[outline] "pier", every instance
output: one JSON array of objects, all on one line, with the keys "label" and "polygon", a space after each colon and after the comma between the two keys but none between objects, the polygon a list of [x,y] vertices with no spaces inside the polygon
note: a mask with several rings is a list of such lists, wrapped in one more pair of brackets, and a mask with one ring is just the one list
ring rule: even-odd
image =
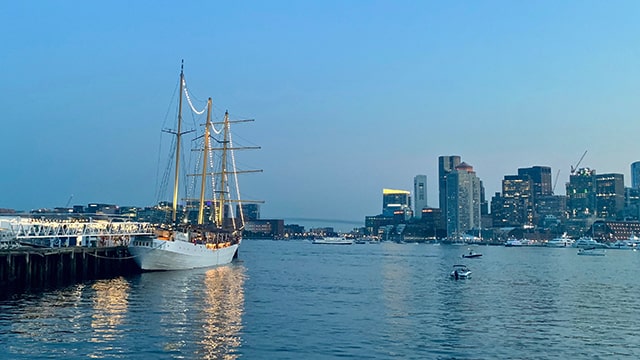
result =
[{"label": "pier", "polygon": [[18,291],[53,288],[89,280],[134,274],[140,272],[125,246],[116,247],[97,247],[93,248],[81,247],[49,248],[19,248],[0,251],[0,289],[11,291]]},{"label": "pier", "polygon": [[127,248],[130,239],[137,236],[149,236],[154,232],[150,224],[109,219],[77,219],[71,218],[61,219],[41,217],[40,218],[17,216],[0,217],[0,289],[4,293],[8,292],[41,289],[49,289],[84,281],[132,274],[140,272]]}]

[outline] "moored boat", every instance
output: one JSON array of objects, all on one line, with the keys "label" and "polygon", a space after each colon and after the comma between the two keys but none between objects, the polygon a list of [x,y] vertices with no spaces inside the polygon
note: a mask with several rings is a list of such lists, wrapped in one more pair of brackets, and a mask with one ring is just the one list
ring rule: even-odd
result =
[{"label": "moored boat", "polygon": [[[210,267],[230,263],[237,255],[244,227],[243,201],[239,199],[240,191],[238,187],[235,160],[233,151],[240,148],[234,148],[230,128],[230,123],[250,121],[246,120],[230,121],[228,111],[224,115],[224,121],[216,123],[211,122],[212,104],[211,97],[207,102],[207,107],[201,111],[197,111],[191,102],[187,91],[183,69],[181,66],[177,131],[167,131],[175,136],[175,172],[171,220],[158,225],[153,236],[143,236],[135,237],[130,241],[128,249],[137,265],[143,270],[177,270]],[[185,199],[188,207],[197,208],[197,221],[187,216],[196,212],[185,208],[183,219],[178,218],[178,197],[181,151],[181,137],[186,133],[181,128],[183,97],[187,99],[193,112],[199,115],[207,111],[204,133],[195,139],[202,141],[199,160],[200,172],[192,175],[199,180],[200,193],[198,198]],[[242,173],[260,171],[258,170],[246,170]],[[214,143],[219,144],[219,148],[212,147]],[[232,203],[238,206],[235,212]],[[215,124],[222,126],[217,130]],[[206,184],[212,184],[208,190]],[[238,196],[234,199],[230,198],[234,195]]]},{"label": "moored boat", "polygon": [[564,234],[560,237],[554,238],[548,241],[544,244],[544,246],[549,247],[567,247],[572,246],[575,241],[572,239],[566,236],[566,234]]},{"label": "moored boat", "polygon": [[517,239],[510,239],[506,241],[504,245],[506,246],[504,247],[518,247],[523,245],[522,241],[521,241]]},{"label": "moored boat", "polygon": [[607,244],[601,243],[590,237],[581,237],[572,244],[572,247],[581,248],[607,248],[608,246]]}]

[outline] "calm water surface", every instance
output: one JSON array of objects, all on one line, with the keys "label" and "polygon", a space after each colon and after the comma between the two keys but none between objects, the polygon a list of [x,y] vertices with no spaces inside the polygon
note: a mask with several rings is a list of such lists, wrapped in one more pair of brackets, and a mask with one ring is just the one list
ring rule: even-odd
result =
[{"label": "calm water surface", "polygon": [[[484,256],[478,259],[460,259],[468,247],[385,243],[347,246],[315,245],[307,242],[246,240],[241,247],[240,261],[228,266],[205,270],[146,273],[134,277],[103,280],[38,294],[20,294],[0,301],[0,359],[68,358],[179,359],[334,359],[547,359],[640,358],[640,285],[637,274],[640,263],[640,252],[610,249],[604,257],[577,256],[575,249],[476,247]],[[466,263],[473,272],[472,279],[455,281],[447,276],[455,263]]]}]

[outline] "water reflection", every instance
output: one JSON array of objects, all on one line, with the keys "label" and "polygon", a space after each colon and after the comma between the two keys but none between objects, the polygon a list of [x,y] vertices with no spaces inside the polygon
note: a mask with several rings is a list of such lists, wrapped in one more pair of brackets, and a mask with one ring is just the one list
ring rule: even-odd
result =
[{"label": "water reflection", "polygon": [[205,273],[202,316],[203,328],[202,340],[200,342],[202,349],[197,352],[198,357],[204,359],[235,359],[239,357],[237,351],[241,344],[240,332],[242,328],[242,316],[244,309],[244,268],[239,266],[225,266],[209,270]]},{"label": "water reflection", "polygon": [[[9,301],[9,311],[3,315],[3,320],[11,324],[12,332],[20,337],[43,343],[54,342],[64,342],[61,335],[70,334],[72,342],[77,341],[73,335],[82,328],[82,314],[78,314],[74,309],[82,306],[82,296],[86,285],[78,284],[68,288],[40,295],[36,294],[26,294],[18,298],[15,302]],[[60,321],[64,321],[68,324],[68,328],[57,328],[51,329],[51,324],[56,324]],[[16,349],[22,354],[29,349]]]},{"label": "water reflection", "polygon": [[92,335],[89,341],[93,343],[103,343],[103,346],[97,348],[96,352],[92,353],[90,357],[103,357],[100,355],[103,351],[110,352],[122,350],[114,347],[115,341],[122,337],[124,331],[120,326],[126,317],[128,309],[128,299],[130,291],[130,284],[123,278],[96,281],[91,287],[94,292],[92,299],[93,307],[91,322]]}]

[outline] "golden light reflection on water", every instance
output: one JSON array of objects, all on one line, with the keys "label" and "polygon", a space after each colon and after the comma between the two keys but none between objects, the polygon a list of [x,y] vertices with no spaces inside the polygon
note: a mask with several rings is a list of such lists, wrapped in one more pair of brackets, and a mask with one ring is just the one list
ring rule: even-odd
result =
[{"label": "golden light reflection on water", "polygon": [[125,318],[128,307],[128,298],[130,291],[130,284],[123,278],[117,278],[113,279],[96,281],[91,287],[95,292],[93,299],[93,312],[90,325],[93,331],[89,342],[111,342],[116,339],[122,334],[123,330],[119,327]]},{"label": "golden light reflection on water", "polygon": [[202,350],[196,354],[203,359],[236,359],[240,356],[234,351],[241,346],[240,332],[242,328],[242,317],[244,310],[244,284],[245,276],[242,267],[223,266],[207,271],[204,278],[204,285],[203,328],[203,336],[200,342]]}]

